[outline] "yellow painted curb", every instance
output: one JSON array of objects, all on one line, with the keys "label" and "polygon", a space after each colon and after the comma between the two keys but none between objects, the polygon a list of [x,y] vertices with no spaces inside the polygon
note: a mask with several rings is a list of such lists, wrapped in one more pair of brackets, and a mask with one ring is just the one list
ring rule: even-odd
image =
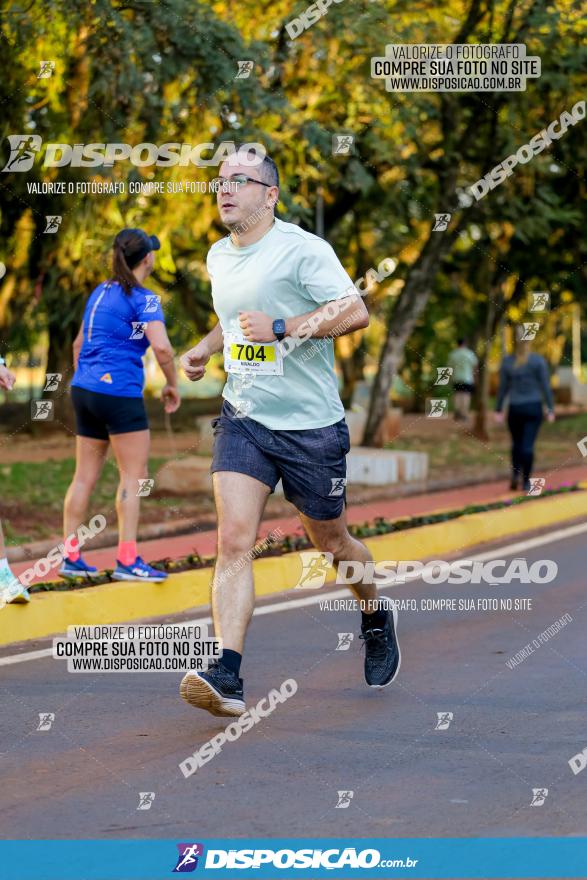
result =
[{"label": "yellow painted curb", "polygon": [[[113,583],[76,590],[35,594],[28,605],[9,604],[0,613],[0,645],[42,637],[66,631],[68,625],[109,624],[169,615],[208,605],[212,569],[206,568],[172,575],[163,584]],[[587,514],[587,492],[580,491],[499,510],[466,515],[456,519],[365,540],[376,562],[444,558],[449,554],[476,545],[572,519]],[[253,564],[257,596],[265,596],[294,588],[303,570],[298,552],[255,560]],[[334,570],[330,567],[326,581],[334,579]]]}]

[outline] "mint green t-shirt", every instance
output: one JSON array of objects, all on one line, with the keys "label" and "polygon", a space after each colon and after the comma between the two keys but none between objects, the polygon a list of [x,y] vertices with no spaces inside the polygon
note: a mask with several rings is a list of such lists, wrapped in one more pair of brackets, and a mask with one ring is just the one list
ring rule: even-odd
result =
[{"label": "mint green t-shirt", "polygon": [[453,368],[452,383],[473,384],[474,380],[474,369],[479,361],[473,351],[463,346],[451,351],[447,364]]},{"label": "mint green t-shirt", "polygon": [[[212,283],[213,305],[224,333],[240,331],[238,311],[262,311],[273,319],[299,316],[314,310],[321,304],[356,294],[356,288],[331,247],[326,241],[276,217],[273,227],[258,241],[245,247],[236,247],[228,236],[215,243],[208,253],[207,267]],[[309,339],[289,352],[283,361],[283,375],[256,375],[250,387],[244,387],[233,373],[229,373],[222,396],[236,407],[238,401],[246,401],[246,416],[273,430],[294,430],[319,428],[333,424],[344,417],[334,365],[333,343],[331,339]]]}]

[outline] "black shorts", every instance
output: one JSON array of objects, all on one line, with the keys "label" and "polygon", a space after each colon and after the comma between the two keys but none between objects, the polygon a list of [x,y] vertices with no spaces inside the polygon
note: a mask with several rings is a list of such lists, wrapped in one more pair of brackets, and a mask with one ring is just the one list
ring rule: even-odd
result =
[{"label": "black shorts", "polygon": [[466,392],[472,394],[475,389],[475,385],[470,383],[466,383],[454,382],[454,390],[457,392]]},{"label": "black shorts", "polygon": [[320,520],[336,519],[342,514],[346,500],[346,456],[350,448],[349,432],[344,419],[323,428],[298,430],[271,430],[246,416],[240,417],[230,403],[224,400],[220,417],[212,421],[215,440],[211,473],[227,471],[245,474],[267,485],[272,493],[281,478],[285,498],[295,505],[300,512],[313,519]]},{"label": "black shorts", "polygon": [[148,429],[148,421],[143,398],[116,396],[88,390],[73,385],[71,391],[72,401],[75,413],[77,435],[91,438],[108,440],[109,435],[128,433]]}]

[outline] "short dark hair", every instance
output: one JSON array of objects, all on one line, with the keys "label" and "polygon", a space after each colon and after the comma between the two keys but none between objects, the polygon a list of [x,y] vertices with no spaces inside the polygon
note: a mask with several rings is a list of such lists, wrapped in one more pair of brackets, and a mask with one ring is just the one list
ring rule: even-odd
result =
[{"label": "short dark hair", "polygon": [[[259,168],[260,176],[264,183],[266,183],[272,186],[280,187],[279,173],[275,161],[268,155],[266,153],[259,165],[255,166]],[[238,145],[236,148],[236,152],[242,151],[244,149],[244,145]],[[256,151],[248,148],[247,153],[256,153]]]},{"label": "short dark hair", "polygon": [[265,183],[279,187],[280,185],[278,169],[273,159],[267,155],[265,155],[262,162],[259,167],[261,177]]},{"label": "short dark hair", "polygon": [[467,343],[467,338],[465,337],[459,337],[457,341],[457,342],[459,346],[463,345]]}]

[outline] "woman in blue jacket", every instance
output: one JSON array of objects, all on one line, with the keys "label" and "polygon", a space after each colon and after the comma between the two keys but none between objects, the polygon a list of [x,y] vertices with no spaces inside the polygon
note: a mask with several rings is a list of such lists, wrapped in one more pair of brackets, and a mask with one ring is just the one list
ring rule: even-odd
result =
[{"label": "woman in blue jacket", "polygon": [[524,491],[529,491],[534,457],[534,445],[543,420],[543,403],[546,403],[548,421],[554,421],[554,405],[547,363],[542,356],[531,352],[531,342],[523,339],[521,326],[516,333],[516,354],[506,356],[502,362],[500,372],[500,382],[496,405],[496,420],[502,423],[504,419],[502,411],[505,399],[509,399],[507,423],[512,439],[511,455],[512,467],[511,490],[517,490],[521,478]]}]

